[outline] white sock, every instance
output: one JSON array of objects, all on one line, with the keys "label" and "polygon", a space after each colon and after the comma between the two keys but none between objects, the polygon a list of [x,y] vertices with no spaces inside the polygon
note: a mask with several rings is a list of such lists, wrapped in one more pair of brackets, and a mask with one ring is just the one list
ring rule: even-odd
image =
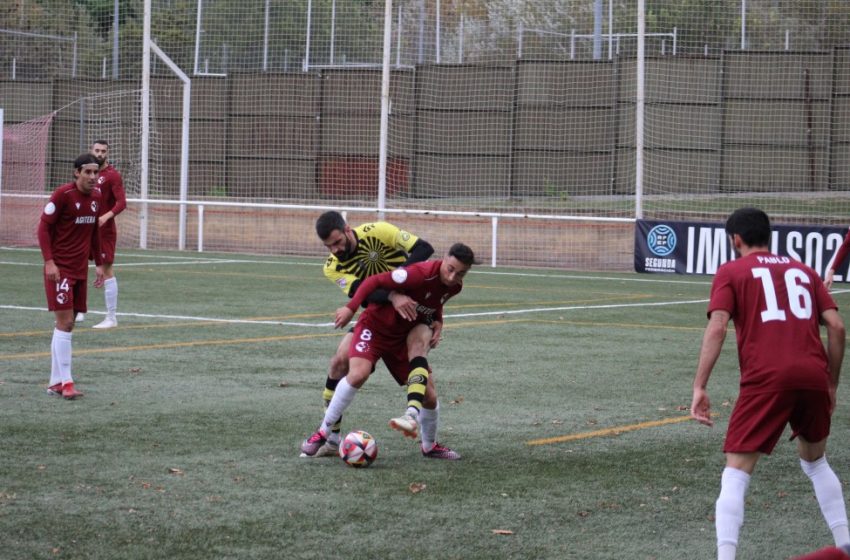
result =
[{"label": "white sock", "polygon": [[850,531],[848,531],[848,521],[841,483],[824,456],[813,462],[800,460],[801,468],[810,479],[813,485],[817,500],[825,520],[833,534],[836,546],[840,547],[850,544]]},{"label": "white sock", "polygon": [[348,383],[347,378],[343,378],[339,383],[325,413],[324,419],[321,428],[326,434],[330,434],[330,427],[340,419],[344,412],[354,399],[358,389],[352,386]]},{"label": "white sock", "polygon": [[421,426],[420,435],[422,447],[426,452],[431,450],[434,446],[436,442],[436,436],[439,419],[439,400],[437,406],[433,409],[422,408],[419,418]]},{"label": "white sock", "polygon": [[726,466],[722,474],[720,494],[716,502],[716,525],[718,560],[730,560],[735,558],[739,534],[744,518],[744,498],[748,488],[750,475],[743,471]]},{"label": "white sock", "polygon": [[72,382],[71,362],[72,350],[72,333],[54,329],[51,347],[51,354],[56,370],[51,372],[51,384]]},{"label": "white sock", "polygon": [[117,307],[118,291],[118,287],[117,278],[113,277],[114,278],[107,279],[104,283],[104,295],[108,318],[115,319]]}]

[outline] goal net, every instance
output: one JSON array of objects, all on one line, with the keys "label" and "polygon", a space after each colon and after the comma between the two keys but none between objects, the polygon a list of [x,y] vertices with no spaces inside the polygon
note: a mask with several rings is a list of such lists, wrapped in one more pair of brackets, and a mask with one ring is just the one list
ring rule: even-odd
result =
[{"label": "goal net", "polygon": [[[7,123],[3,129],[2,187],[0,203],[0,242],[7,245],[33,245],[36,241],[35,232],[41,211],[51,192],[60,185],[74,180],[73,163],[77,156],[88,151],[94,140],[105,140],[109,145],[109,160],[121,173],[128,199],[140,197],[142,172],[141,155],[140,89],[116,89],[126,84],[113,84],[107,88],[98,83],[65,81],[56,88],[54,99],[59,108],[51,113],[19,123]],[[166,187],[168,160],[162,158],[161,139],[158,129],[155,125],[151,131],[149,167],[149,198],[162,198],[171,195]],[[128,210],[118,218],[122,246],[139,246],[138,208],[128,204]],[[168,227],[163,227],[160,234],[156,229],[152,234],[152,241],[155,245],[159,235],[171,238]],[[156,211],[151,219],[156,220]]]},{"label": "goal net", "polygon": [[[318,254],[323,250],[311,234],[314,217],[325,208],[344,209],[354,223],[384,217],[430,240],[441,251],[459,239],[475,247],[485,262],[590,269],[631,269],[635,218],[721,222],[734,207],[760,205],[778,222],[840,224],[850,212],[850,3],[809,0],[725,0],[646,2],[645,31],[639,38],[637,2],[622,0],[540,0],[502,1],[396,0],[387,18],[386,3],[319,0],[292,3],[215,0],[193,3],[153,0],[153,40],[192,81],[186,245],[207,250]],[[177,247],[181,84],[166,63],[152,59],[152,127],[159,132],[147,196],[149,248]],[[125,15],[120,44],[123,77],[139,77],[141,11]],[[95,28],[81,46],[79,76],[99,76],[110,30]],[[386,135],[382,135],[382,62],[387,54],[391,68]],[[140,206],[131,206],[119,222],[122,243],[132,243]],[[60,146],[84,147],[78,133],[51,136],[50,173]],[[116,118],[106,136],[139,130],[139,124]],[[82,98],[101,94],[113,82],[95,79]],[[135,173],[133,155],[118,164],[126,179]],[[389,51],[383,52],[385,21],[389,21]],[[50,13],[50,22],[67,21],[62,13]],[[121,140],[131,146],[139,133]]]}]

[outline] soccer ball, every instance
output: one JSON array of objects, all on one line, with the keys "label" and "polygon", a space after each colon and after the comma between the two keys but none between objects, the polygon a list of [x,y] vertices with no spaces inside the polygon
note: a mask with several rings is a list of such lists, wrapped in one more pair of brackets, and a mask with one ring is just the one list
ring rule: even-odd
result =
[{"label": "soccer ball", "polygon": [[376,441],[370,434],[364,431],[352,431],[345,436],[339,448],[339,452],[340,456],[345,463],[352,467],[359,468],[368,467],[375,460],[378,450]]}]

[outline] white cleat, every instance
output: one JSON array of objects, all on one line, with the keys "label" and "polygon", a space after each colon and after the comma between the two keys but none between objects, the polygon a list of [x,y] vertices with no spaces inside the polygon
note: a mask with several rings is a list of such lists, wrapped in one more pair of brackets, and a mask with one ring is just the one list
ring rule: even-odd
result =
[{"label": "white cleat", "polygon": [[85,319],[85,313],[79,312],[76,314],[75,321],[76,323],[80,323],[84,321]]},{"label": "white cleat", "polygon": [[388,424],[391,428],[400,432],[406,437],[414,439],[418,436],[418,420],[408,413],[400,417],[391,419]]},{"label": "white cleat", "polygon": [[108,317],[101,322],[97,324],[92,326],[92,328],[97,329],[107,329],[117,327],[117,320],[114,318]]}]

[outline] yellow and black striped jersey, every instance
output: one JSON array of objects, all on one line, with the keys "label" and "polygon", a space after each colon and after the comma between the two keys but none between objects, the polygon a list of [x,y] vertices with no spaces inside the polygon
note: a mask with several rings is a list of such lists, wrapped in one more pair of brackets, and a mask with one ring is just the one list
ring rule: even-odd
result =
[{"label": "yellow and black striped jersey", "polygon": [[346,295],[350,295],[351,286],[358,280],[362,280],[372,275],[392,270],[404,264],[412,247],[420,238],[387,222],[371,222],[352,228],[357,240],[357,245],[353,255],[342,262],[335,255],[330,254],[324,265],[323,271],[326,277],[339,286]]}]

